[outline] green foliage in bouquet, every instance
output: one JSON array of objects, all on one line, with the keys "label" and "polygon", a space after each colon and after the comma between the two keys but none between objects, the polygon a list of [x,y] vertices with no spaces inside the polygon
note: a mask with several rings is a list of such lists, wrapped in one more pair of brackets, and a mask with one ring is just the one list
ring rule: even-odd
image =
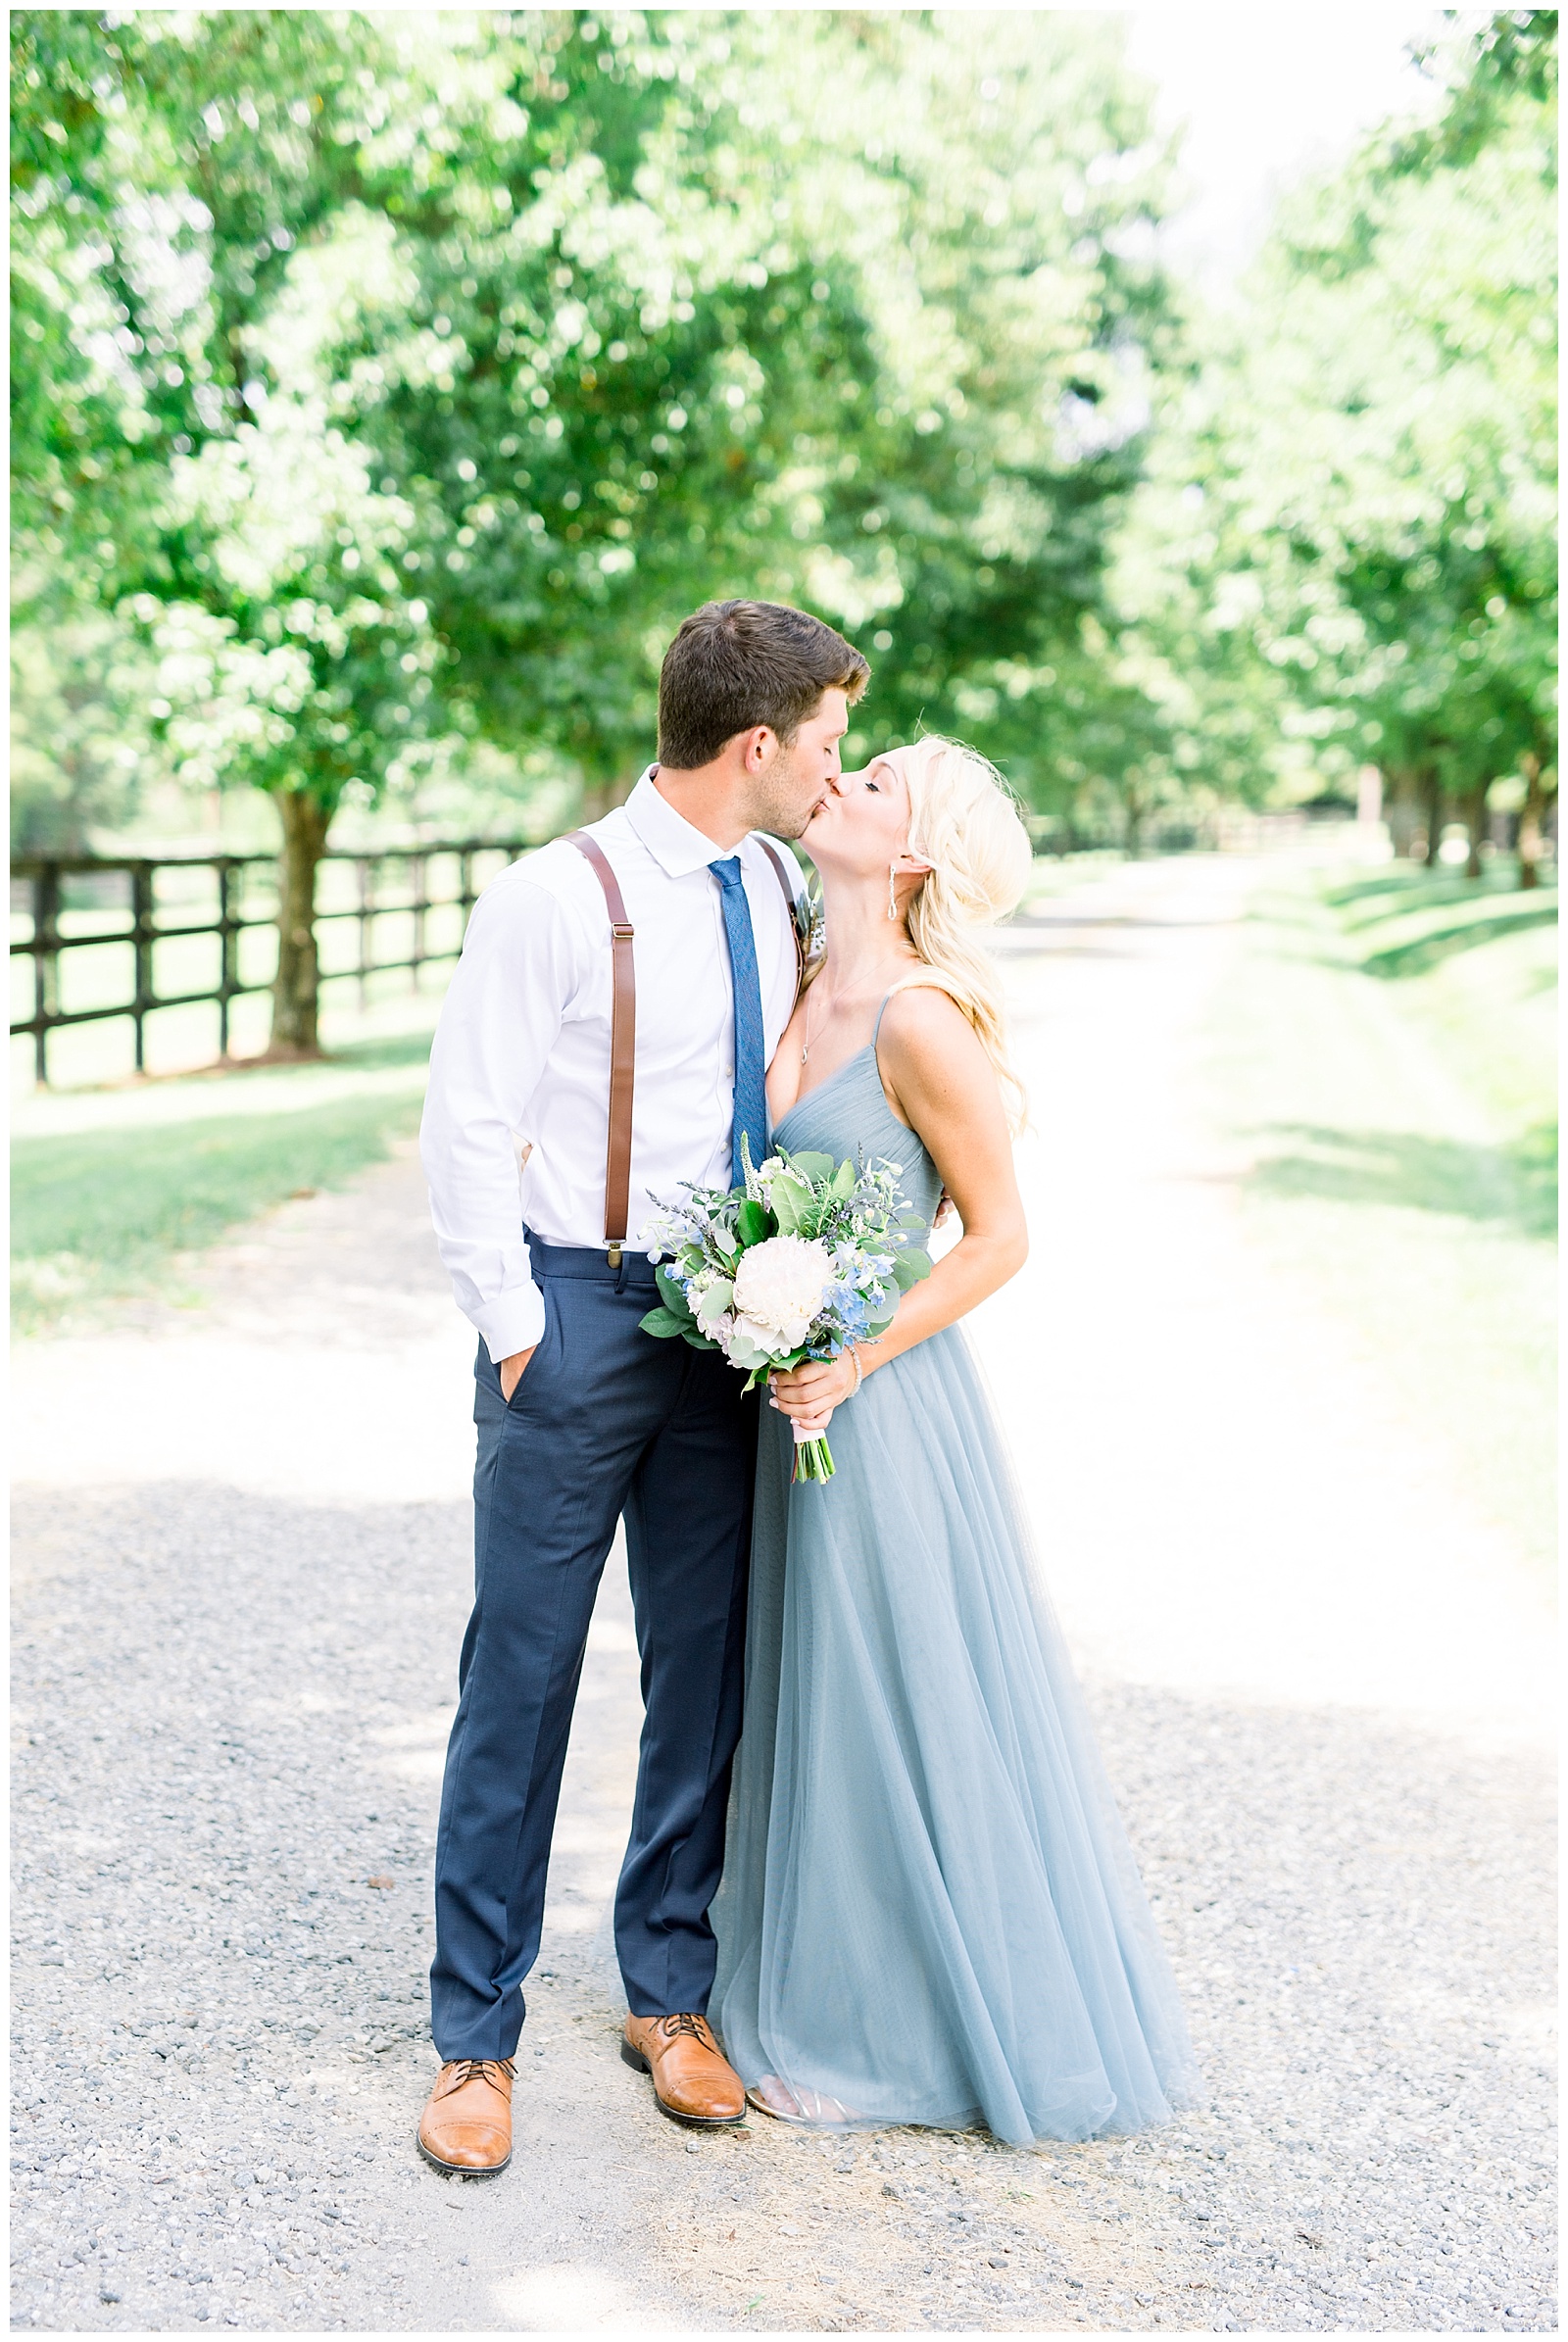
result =
[{"label": "green foliage in bouquet", "polygon": [[[837,1356],[853,1342],[875,1339],[891,1324],[903,1293],[930,1274],[931,1261],[919,1243],[926,1224],[900,1196],[901,1166],[882,1159],[868,1166],[819,1153],[779,1150],[755,1170],[745,1156],[745,1185],[732,1191],[687,1189],[688,1203],[661,1209],[646,1231],[650,1252],[671,1254],[655,1272],[662,1301],[641,1320],[643,1330],[660,1339],[681,1338],[700,1350],[721,1350],[753,1389],[772,1372]],[[834,1469],[825,1441],[818,1439],[798,1445],[797,1475],[825,1480]]]}]

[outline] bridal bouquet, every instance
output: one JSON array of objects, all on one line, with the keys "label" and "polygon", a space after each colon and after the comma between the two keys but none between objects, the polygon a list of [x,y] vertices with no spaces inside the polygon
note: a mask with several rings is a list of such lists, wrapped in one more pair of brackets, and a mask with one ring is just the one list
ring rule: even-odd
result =
[{"label": "bridal bouquet", "polygon": [[[772,1371],[835,1357],[852,1342],[877,1336],[892,1322],[902,1293],[928,1275],[932,1264],[917,1241],[926,1225],[899,1195],[900,1166],[881,1157],[868,1166],[819,1153],[779,1150],[754,1169],[745,1153],[745,1183],[731,1192],[686,1185],[687,1203],[660,1206],[643,1232],[663,1302],[641,1319],[642,1330],[661,1338],[681,1337],[698,1349],[720,1349],[753,1388]],[[827,1441],[797,1430],[793,1478],[825,1482],[836,1470]]]}]

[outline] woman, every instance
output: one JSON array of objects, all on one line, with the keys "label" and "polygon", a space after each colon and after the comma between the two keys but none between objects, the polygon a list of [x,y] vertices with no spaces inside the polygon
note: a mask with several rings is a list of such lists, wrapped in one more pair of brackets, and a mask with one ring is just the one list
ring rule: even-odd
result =
[{"label": "woman", "polygon": [[[956,1322],[1019,1270],[1028,1248],[1008,1132],[1022,1099],[1004,1055],[998,978],[978,932],[1014,907],[1029,880],[1030,845],[1016,810],[985,761],[956,743],[927,738],[840,778],[803,837],[822,879],[829,954],[780,1042],[768,1087],[776,1140],[783,1147],[897,1161],[906,1197],[930,1219],[945,1187],[964,1232],[876,1342],[775,1378],[762,1437],[755,1529],[745,1728],[734,1780],[725,1877],[712,1916],[721,1948],[714,2010],[728,2054],[760,2110],[808,2123],[985,2125],[1008,2143],[1130,2130],[1164,2119],[1193,2089],[1193,2060],[1175,1989],[1100,1765],[1061,1642],[1034,1576],[1027,1533],[984,1390]],[[831,1420],[837,1474],[827,1485],[791,1484],[792,1423],[819,1432]]]}]

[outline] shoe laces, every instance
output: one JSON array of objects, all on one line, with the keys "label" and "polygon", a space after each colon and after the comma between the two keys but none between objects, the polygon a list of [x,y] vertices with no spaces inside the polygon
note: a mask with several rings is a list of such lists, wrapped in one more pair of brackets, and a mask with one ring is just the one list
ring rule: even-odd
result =
[{"label": "shoe laces", "polygon": [[499,2087],[499,2077],[504,2076],[509,2081],[514,2078],[515,2068],[514,2059],[488,2060],[471,2058],[450,2062],[456,2078],[452,2086],[456,2088],[464,2086],[476,2077],[482,2078]]},{"label": "shoe laces", "polygon": [[668,2042],[672,2042],[683,2035],[693,2038],[706,2048],[712,2049],[715,2045],[705,2018],[689,2013],[664,2016],[656,2022]]}]

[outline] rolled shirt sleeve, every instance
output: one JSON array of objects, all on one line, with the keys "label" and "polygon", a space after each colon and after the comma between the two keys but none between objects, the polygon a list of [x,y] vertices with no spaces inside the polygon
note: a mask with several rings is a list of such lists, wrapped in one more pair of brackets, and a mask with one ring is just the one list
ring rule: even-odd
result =
[{"label": "rolled shirt sleeve", "polygon": [[476,903],[435,1036],[419,1142],[438,1247],[460,1308],[475,1327],[495,1362],[537,1344],[544,1329],[543,1299],[533,1278],[521,1214],[518,1142],[528,1129],[529,1106],[581,975],[572,919],[556,898],[513,866]]}]

